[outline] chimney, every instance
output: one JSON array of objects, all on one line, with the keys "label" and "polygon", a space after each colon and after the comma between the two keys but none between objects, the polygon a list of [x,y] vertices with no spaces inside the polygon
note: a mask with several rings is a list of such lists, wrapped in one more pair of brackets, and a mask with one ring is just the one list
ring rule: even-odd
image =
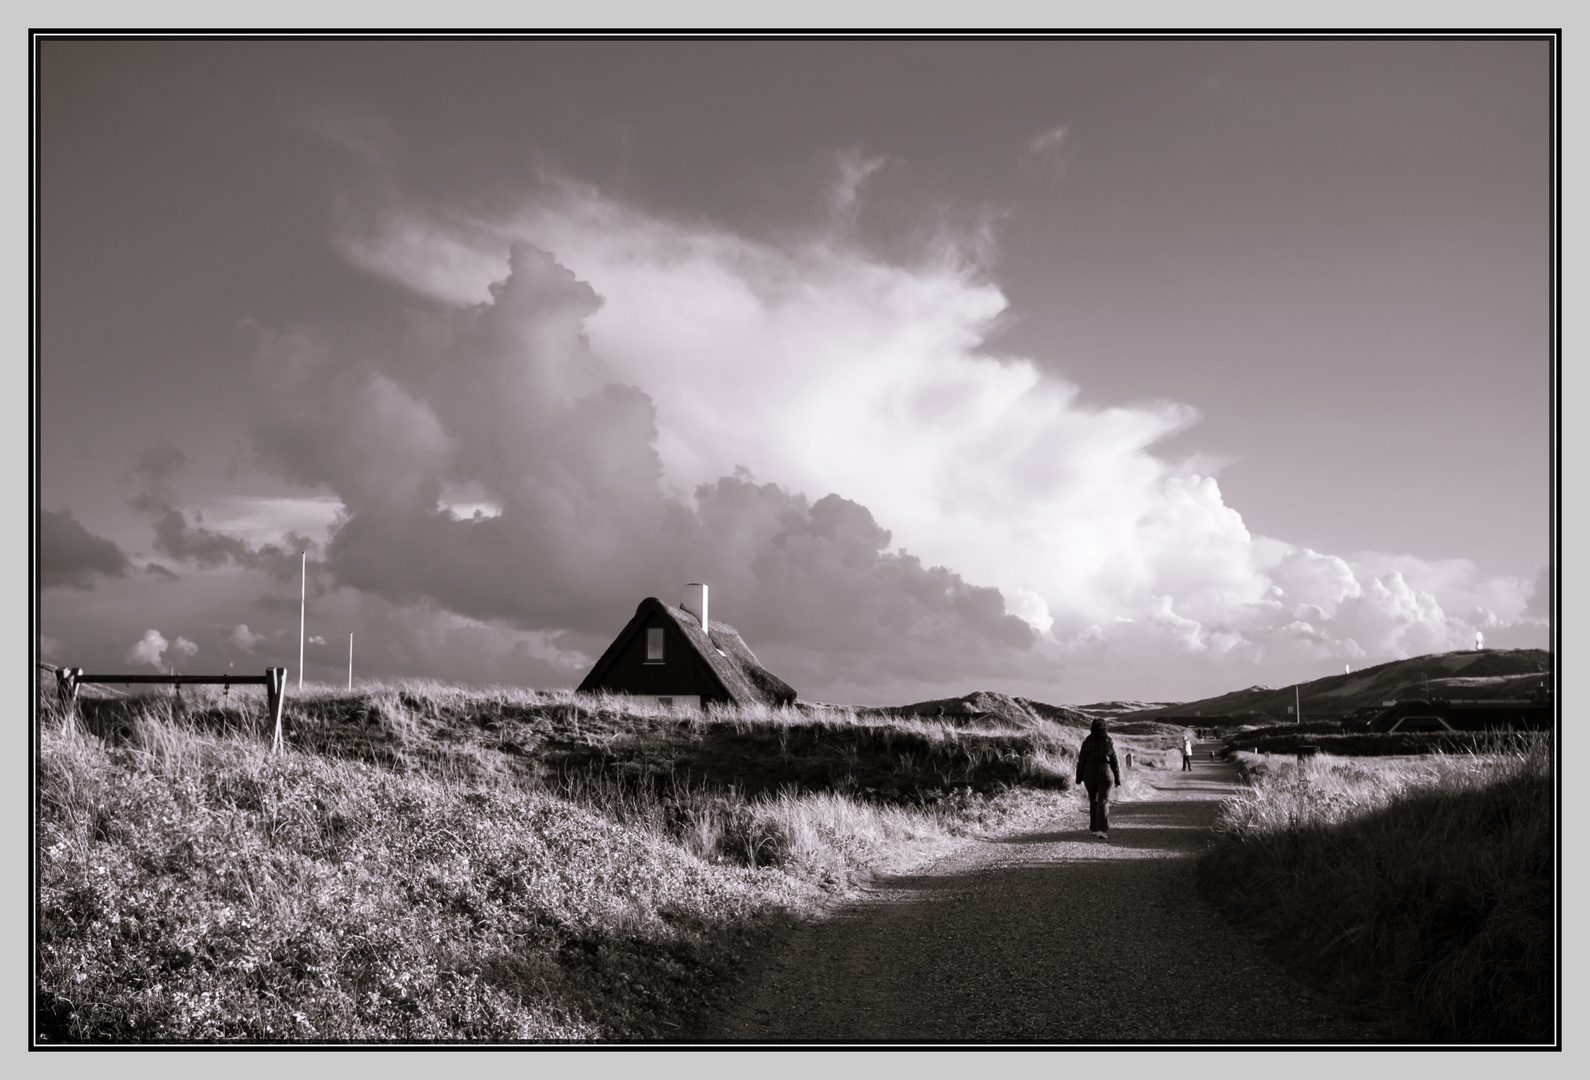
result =
[{"label": "chimney", "polygon": [[690,583],[685,586],[684,599],[681,605],[682,609],[694,616],[705,631],[708,627],[708,585],[700,583]]}]

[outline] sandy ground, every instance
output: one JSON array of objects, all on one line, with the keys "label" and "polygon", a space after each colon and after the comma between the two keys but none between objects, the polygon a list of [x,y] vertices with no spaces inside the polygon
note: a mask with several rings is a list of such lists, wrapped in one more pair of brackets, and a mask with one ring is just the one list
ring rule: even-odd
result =
[{"label": "sandy ground", "polygon": [[768,952],[761,967],[709,1017],[695,1036],[706,1041],[773,1043],[800,1042],[1203,1042],[1318,1043],[1375,1041],[1375,1033],[1295,981],[1201,903],[1192,880],[1193,857],[1204,847],[1218,804],[1239,786],[1234,766],[1209,760],[1203,744],[1192,772],[1139,770],[1138,796],[1112,808],[1110,841],[1099,841],[1087,831],[1086,806],[1037,832],[973,841],[914,874],[880,879],[860,897],[836,906],[825,918],[802,926]]}]

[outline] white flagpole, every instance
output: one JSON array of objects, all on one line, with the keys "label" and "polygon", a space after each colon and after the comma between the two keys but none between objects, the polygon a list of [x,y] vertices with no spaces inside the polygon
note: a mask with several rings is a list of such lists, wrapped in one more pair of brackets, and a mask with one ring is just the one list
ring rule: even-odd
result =
[{"label": "white flagpole", "polygon": [[349,652],[347,689],[351,691],[353,667],[353,633],[349,633]]},{"label": "white flagpole", "polygon": [[300,643],[300,647],[298,671],[298,688],[302,691],[303,679],[305,633],[306,588],[307,584],[307,551],[302,553]]}]

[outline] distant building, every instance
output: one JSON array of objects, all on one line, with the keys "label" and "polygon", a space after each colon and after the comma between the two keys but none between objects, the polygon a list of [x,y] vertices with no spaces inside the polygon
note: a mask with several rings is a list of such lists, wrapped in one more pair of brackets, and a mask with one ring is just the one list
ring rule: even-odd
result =
[{"label": "distant building", "polygon": [[1537,694],[1524,699],[1414,699],[1397,701],[1381,711],[1369,724],[1369,730],[1380,732],[1415,731],[1478,731],[1491,730],[1512,731],[1545,729],[1551,727],[1551,707],[1549,695]]},{"label": "distant building", "polygon": [[708,620],[707,585],[689,584],[681,607],[669,606],[654,597],[647,597],[578,687],[580,691],[621,693],[663,705],[702,707],[713,702],[738,705],[788,705],[796,699],[796,691],[764,668],[731,625]]}]

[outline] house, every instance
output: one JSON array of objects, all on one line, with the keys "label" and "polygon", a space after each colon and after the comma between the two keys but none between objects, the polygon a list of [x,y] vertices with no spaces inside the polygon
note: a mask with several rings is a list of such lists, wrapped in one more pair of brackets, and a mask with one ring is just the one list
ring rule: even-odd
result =
[{"label": "house", "polygon": [[725,623],[708,621],[708,586],[694,583],[687,585],[683,605],[674,608],[653,597],[646,598],[579,686],[579,692],[608,691],[663,705],[687,705],[699,708],[711,703],[739,705],[788,705],[796,699],[796,691],[763,667],[734,628]]}]

